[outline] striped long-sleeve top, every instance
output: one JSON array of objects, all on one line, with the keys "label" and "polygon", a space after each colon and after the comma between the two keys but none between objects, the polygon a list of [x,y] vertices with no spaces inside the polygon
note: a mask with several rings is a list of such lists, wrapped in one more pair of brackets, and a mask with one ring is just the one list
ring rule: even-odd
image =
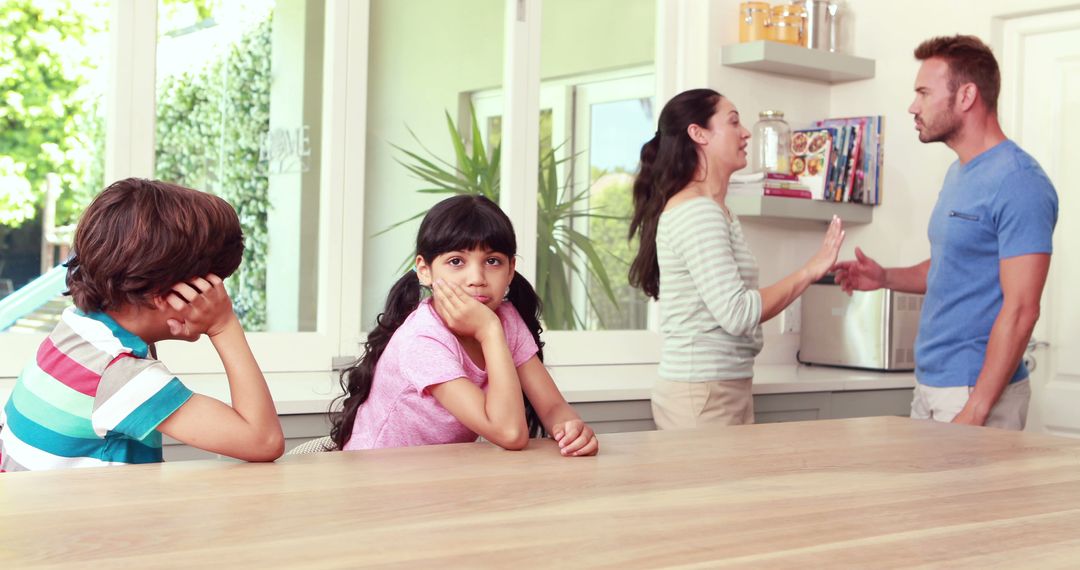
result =
[{"label": "striped long-sleeve top", "polygon": [[661,214],[657,231],[657,252],[660,275],[659,294],[663,343],[659,373],[662,379],[681,381],[705,381],[747,378],[753,375],[753,363],[763,344],[760,322],[762,303],[758,287],[758,266],[746,243],[738,220],[733,214],[730,220],[720,205],[709,197],[693,198]]}]

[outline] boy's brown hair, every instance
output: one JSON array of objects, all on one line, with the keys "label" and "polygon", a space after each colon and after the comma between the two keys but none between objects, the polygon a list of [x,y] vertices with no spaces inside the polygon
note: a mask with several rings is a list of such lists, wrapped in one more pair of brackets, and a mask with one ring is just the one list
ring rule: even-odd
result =
[{"label": "boy's brown hair", "polygon": [[950,74],[949,87],[951,93],[955,94],[960,85],[964,83],[973,83],[977,88],[980,96],[989,111],[996,113],[1001,80],[998,63],[990,48],[977,37],[969,35],[957,35],[946,37],[934,37],[923,42],[914,50],[914,57],[921,62],[931,58],[940,58],[947,62]]},{"label": "boy's brown hair", "polygon": [[77,227],[73,245],[73,255],[67,263],[67,287],[76,307],[84,311],[105,311],[132,305],[152,306],[152,298],[167,294],[175,283],[212,273],[224,278],[232,274],[240,264],[244,247],[243,236],[235,209],[217,196],[161,181],[129,178],[113,183],[97,196],[84,213]]}]

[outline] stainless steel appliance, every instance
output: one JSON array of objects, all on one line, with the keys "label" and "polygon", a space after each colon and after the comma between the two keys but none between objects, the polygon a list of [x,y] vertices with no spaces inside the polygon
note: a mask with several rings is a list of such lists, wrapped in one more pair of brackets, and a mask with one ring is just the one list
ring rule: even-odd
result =
[{"label": "stainless steel appliance", "polygon": [[796,359],[803,363],[892,371],[913,370],[915,366],[913,347],[918,328],[923,296],[884,290],[866,292],[858,291],[849,296],[836,284],[819,282],[810,286],[802,296],[800,349]]}]

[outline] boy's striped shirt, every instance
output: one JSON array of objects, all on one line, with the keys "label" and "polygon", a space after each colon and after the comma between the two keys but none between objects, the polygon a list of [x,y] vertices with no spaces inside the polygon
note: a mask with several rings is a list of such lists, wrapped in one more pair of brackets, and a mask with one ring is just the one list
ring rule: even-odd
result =
[{"label": "boy's striped shirt", "polygon": [[23,370],[0,417],[0,471],[38,470],[158,462],[162,461],[161,438],[156,427],[193,395],[160,361],[147,358],[148,346],[140,338],[124,329],[105,313],[86,313],[70,307],[65,311],[56,327],[40,346],[34,360]]}]

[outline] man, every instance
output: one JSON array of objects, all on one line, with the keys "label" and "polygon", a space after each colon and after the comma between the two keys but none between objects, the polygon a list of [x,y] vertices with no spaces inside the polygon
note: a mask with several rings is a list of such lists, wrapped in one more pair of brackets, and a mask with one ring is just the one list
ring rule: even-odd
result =
[{"label": "man", "polygon": [[944,142],[959,158],[950,166],[929,223],[930,258],[915,266],[884,269],[856,247],[856,260],[836,264],[837,281],[846,292],[883,288],[925,294],[916,347],[916,387],[910,417],[1021,430],[1025,424],[1030,395],[1028,372],[1021,359],[1039,314],[1040,298],[1048,272],[1058,208],[1056,191],[1037,162],[1002,133],[996,109],[1000,85],[999,67],[990,49],[975,36],[935,37],[922,43],[913,54],[922,63],[915,82],[915,99],[910,108],[921,143]]}]

